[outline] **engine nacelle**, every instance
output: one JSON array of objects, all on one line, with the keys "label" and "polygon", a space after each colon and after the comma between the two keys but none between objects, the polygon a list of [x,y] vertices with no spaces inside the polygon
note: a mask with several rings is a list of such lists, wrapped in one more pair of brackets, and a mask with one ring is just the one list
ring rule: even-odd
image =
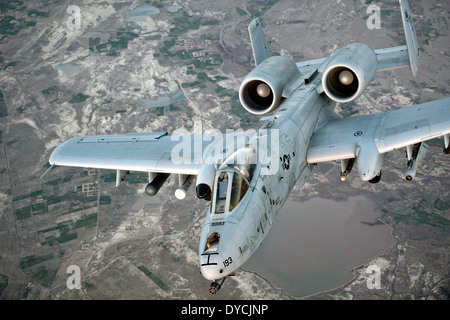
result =
[{"label": "engine nacelle", "polygon": [[271,112],[278,108],[282,101],[284,88],[293,80],[300,76],[299,71],[295,63],[290,58],[282,56],[273,56],[266,59],[248,74],[244,79],[240,86],[239,95],[240,101],[244,108],[252,114],[261,115]]},{"label": "engine nacelle", "polygon": [[362,43],[351,43],[333,53],[323,73],[322,80],[322,86],[324,91],[328,97],[338,102],[343,103],[351,101],[360,96],[375,76],[377,69],[377,60],[375,52],[367,45]]}]

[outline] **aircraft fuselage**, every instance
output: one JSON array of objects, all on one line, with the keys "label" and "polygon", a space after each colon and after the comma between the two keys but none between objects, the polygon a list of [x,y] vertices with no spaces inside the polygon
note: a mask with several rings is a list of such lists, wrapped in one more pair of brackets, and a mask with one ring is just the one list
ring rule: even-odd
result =
[{"label": "aircraft fuselage", "polygon": [[[318,95],[315,89],[317,83],[302,84],[288,99],[287,98],[261,128],[273,131],[278,129],[278,159],[270,165],[278,166],[277,170],[272,170],[273,174],[262,174],[262,168],[265,164],[258,163],[249,191],[239,204],[233,211],[222,214],[215,213],[213,205],[216,194],[214,194],[205,219],[199,246],[199,257],[202,275],[209,280],[215,281],[222,279],[231,274],[249,259],[264,239],[295,184],[303,185],[309,178],[314,165],[307,163],[306,158],[307,147],[314,130],[324,120],[333,116],[332,107],[336,104],[324,95]],[[220,237],[212,247],[209,243],[212,235]]]}]

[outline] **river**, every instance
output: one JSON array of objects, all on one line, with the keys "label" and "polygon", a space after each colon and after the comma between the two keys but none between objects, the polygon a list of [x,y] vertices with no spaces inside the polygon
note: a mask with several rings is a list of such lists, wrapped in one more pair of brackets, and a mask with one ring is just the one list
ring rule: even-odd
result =
[{"label": "river", "polygon": [[262,244],[250,259],[243,265],[243,269],[254,271],[266,278],[274,285],[283,289],[290,294],[296,297],[301,297],[335,288],[352,279],[352,269],[392,245],[395,241],[391,233],[391,228],[384,224],[376,224],[372,226],[363,222],[374,223],[381,214],[376,208],[376,204],[367,197],[359,196],[353,196],[346,201],[338,202],[325,199],[317,198],[302,202],[298,202],[288,199],[277,217],[271,229]]}]

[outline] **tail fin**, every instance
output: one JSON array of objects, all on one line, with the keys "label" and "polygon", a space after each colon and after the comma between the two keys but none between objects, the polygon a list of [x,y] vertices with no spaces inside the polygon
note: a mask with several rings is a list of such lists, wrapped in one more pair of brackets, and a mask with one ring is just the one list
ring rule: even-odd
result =
[{"label": "tail fin", "polygon": [[251,22],[248,27],[250,38],[254,56],[255,64],[257,65],[264,61],[267,58],[271,56],[266,38],[263,31],[261,23],[259,16]]},{"label": "tail fin", "polygon": [[399,0],[400,5],[401,9],[402,19],[405,35],[407,48],[408,52],[411,71],[414,77],[416,76],[419,64],[420,50],[415,29],[411,12],[409,5],[408,0]]}]

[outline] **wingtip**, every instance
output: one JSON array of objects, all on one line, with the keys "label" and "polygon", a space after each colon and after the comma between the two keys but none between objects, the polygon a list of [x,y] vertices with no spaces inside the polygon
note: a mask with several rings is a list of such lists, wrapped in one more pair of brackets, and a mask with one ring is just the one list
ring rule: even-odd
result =
[{"label": "wingtip", "polygon": [[250,32],[259,25],[261,24],[260,18],[258,17],[257,17],[253,20],[252,20],[248,26],[248,29]]}]

